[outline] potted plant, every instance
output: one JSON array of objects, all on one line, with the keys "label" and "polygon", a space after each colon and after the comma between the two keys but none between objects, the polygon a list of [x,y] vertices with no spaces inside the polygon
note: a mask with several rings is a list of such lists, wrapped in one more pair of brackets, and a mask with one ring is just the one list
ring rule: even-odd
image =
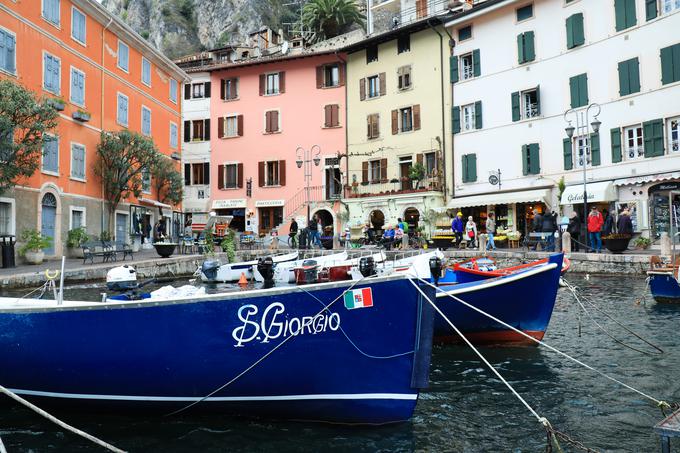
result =
[{"label": "potted plant", "polygon": [[56,110],[59,111],[63,111],[65,108],[66,102],[60,97],[56,97],[52,98],[49,98],[47,101],[48,104]]},{"label": "potted plant", "polygon": [[409,177],[415,184],[414,189],[419,189],[420,181],[424,179],[426,172],[425,167],[420,163],[415,163],[409,170]]},{"label": "potted plant", "polygon": [[648,238],[641,236],[639,236],[634,240],[633,245],[637,248],[635,249],[643,250],[648,248],[651,244],[651,240]]},{"label": "potted plant", "polygon": [[72,115],[73,119],[74,119],[81,122],[88,122],[91,118],[91,114],[85,110],[79,109],[78,110],[73,112]]},{"label": "potted plant", "polygon": [[68,231],[67,242],[66,244],[69,251],[70,256],[74,258],[83,258],[83,251],[81,246],[89,240],[89,236],[87,235],[85,227],[80,227]]},{"label": "potted plant", "polygon": [[612,233],[601,238],[605,241],[605,247],[613,253],[621,253],[627,249],[630,240],[632,236],[627,234]]},{"label": "potted plant", "polygon": [[21,235],[21,239],[24,243],[19,249],[19,255],[24,257],[29,264],[39,264],[43,262],[44,258],[44,249],[49,247],[52,243],[52,238],[48,237],[44,237],[36,230],[24,230]]}]

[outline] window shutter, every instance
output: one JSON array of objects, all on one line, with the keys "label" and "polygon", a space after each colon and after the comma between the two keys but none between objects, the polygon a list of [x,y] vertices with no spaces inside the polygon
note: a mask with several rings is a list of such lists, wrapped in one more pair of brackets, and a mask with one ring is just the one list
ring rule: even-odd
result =
[{"label": "window shutter", "polygon": [[535,143],[528,145],[529,149],[529,154],[530,162],[529,171],[533,174],[539,174],[540,172],[539,149],[539,145]]},{"label": "window shutter", "polygon": [[220,190],[225,188],[224,179],[225,174],[224,173],[224,165],[218,165],[218,189],[220,189]]},{"label": "window shutter", "polygon": [[592,166],[598,166],[601,164],[600,151],[600,144],[599,133],[591,133],[590,136],[591,160]]},{"label": "window shutter", "polygon": [[265,162],[258,162],[258,186],[261,187],[265,186]]},{"label": "window shutter", "polygon": [[324,127],[331,127],[332,123],[331,117],[332,117],[331,107],[333,107],[331,105],[328,105],[324,106]]},{"label": "window shutter", "polygon": [[260,74],[259,77],[259,95],[262,96],[264,95],[265,91],[265,74]]},{"label": "window shutter", "polygon": [[279,93],[285,93],[285,72],[281,71],[280,73],[279,71]]},{"label": "window shutter", "polygon": [[339,86],[344,86],[345,84],[345,71],[346,69],[344,64],[340,63],[338,66]]},{"label": "window shutter", "polygon": [[367,138],[372,138],[372,115],[368,115],[367,118]]},{"label": "window shutter", "polygon": [[379,82],[380,96],[384,96],[386,93],[386,72],[385,74],[384,72],[379,74]]},{"label": "window shutter", "polygon": [[455,83],[459,81],[458,56],[451,55],[449,59],[450,67],[450,83]]},{"label": "window shutter", "polygon": [[534,35],[534,31],[528,31],[524,33],[525,55],[526,61],[533,61],[535,58]]},{"label": "window shutter", "polygon": [[272,132],[278,132],[280,129],[280,124],[279,111],[272,111],[271,122],[272,120],[271,126]]},{"label": "window shutter", "polygon": [[529,174],[529,170],[528,166],[529,162],[529,158],[528,145],[522,145],[522,171],[525,176]]},{"label": "window shutter", "polygon": [[521,64],[525,62],[526,61],[524,45],[524,35],[520,33],[517,37],[518,57],[518,63]]},{"label": "window shutter", "polygon": [[455,105],[452,109],[452,133],[455,134],[459,133],[461,129],[460,124],[460,107],[456,106]]},{"label": "window shutter", "polygon": [[540,85],[537,85],[535,89],[536,91],[536,99],[537,115],[539,116],[541,115],[540,98]]},{"label": "window shutter", "polygon": [[574,40],[574,19],[575,15],[571,16],[566,19],[566,29],[567,45],[567,49],[571,49],[571,48],[575,47]]},{"label": "window shutter", "polygon": [[658,13],[657,4],[657,0],[647,0],[645,1],[646,9],[646,20],[648,21],[652,20],[657,17]]},{"label": "window shutter", "polygon": [[563,140],[563,156],[564,170],[573,170],[573,166],[572,141],[568,137]]},{"label": "window shutter", "polygon": [[243,163],[238,163],[237,166],[237,187],[239,188],[243,188]]},{"label": "window shutter", "polygon": [[481,68],[480,51],[479,49],[475,49],[474,51],[473,49],[473,74],[476,78],[477,77],[481,75]]},{"label": "window shutter", "polygon": [[317,66],[316,69],[316,85],[317,89],[322,88],[324,84],[323,81],[324,71],[324,67],[322,66]]},{"label": "window shutter", "polygon": [[511,106],[512,120],[513,122],[518,121],[519,121],[521,117],[520,112],[520,93],[518,92],[513,92],[511,95]]},{"label": "window shutter", "polygon": [[203,139],[207,141],[211,140],[210,139],[210,119],[205,119],[204,122],[204,135]]},{"label": "window shutter", "polygon": [[331,105],[331,125],[334,126],[339,126],[339,105]]},{"label": "window shutter", "polygon": [[204,97],[206,98],[210,98],[211,96],[211,82],[205,82],[204,85]]},{"label": "window shutter", "polygon": [[387,182],[387,160],[388,159],[384,158],[380,160],[380,166],[381,182],[383,183]]},{"label": "window shutter", "polygon": [[280,160],[279,163],[279,185],[281,186],[285,186],[286,184],[286,161],[284,160]]},{"label": "window shutter", "polygon": [[244,121],[243,115],[238,115],[237,118],[237,132],[238,136],[243,136],[244,134],[244,129],[243,125]]},{"label": "window shutter", "polygon": [[413,129],[416,130],[420,130],[421,126],[420,110],[420,106],[419,104],[412,106],[413,120]]},{"label": "window shutter", "polygon": [[477,101],[476,103],[475,101],[475,128],[478,129],[482,129],[483,124],[482,123],[482,103],[481,101]]},{"label": "window shutter", "polygon": [[644,149],[645,157],[652,157],[661,156],[664,154],[663,131],[663,119],[657,119],[643,123]]},{"label": "window shutter", "polygon": [[[662,48],[660,52],[661,65],[662,73],[662,84],[668,84],[674,82],[674,75],[673,48],[676,46],[669,46],[671,47]],[[680,66],[680,61],[678,61],[678,65]]]},{"label": "window shutter", "polygon": [[629,70],[629,61],[626,61],[618,63],[619,87],[619,92],[620,96],[624,96],[631,93],[630,89]]},{"label": "window shutter", "polygon": [[220,82],[220,97],[222,100],[226,100],[226,83],[227,81],[225,79],[221,79]]},{"label": "window shutter", "polygon": [[265,114],[265,133],[270,133],[272,132],[271,123],[271,111],[266,111]]},{"label": "window shutter", "polygon": [[204,184],[209,185],[210,183],[210,166],[209,162],[205,162],[204,164],[203,162],[203,170]]},{"label": "window shutter", "polygon": [[422,165],[424,160],[424,156],[423,153],[418,153],[416,156],[416,163]]},{"label": "window shutter", "polygon": [[637,56],[636,58],[629,60],[628,69],[630,89],[630,93],[635,93],[640,92],[641,87],[640,83],[639,66],[639,62]]},{"label": "window shutter", "polygon": [[184,124],[184,134],[183,141],[188,143],[191,139],[191,122],[185,119]]},{"label": "window shutter", "polygon": [[587,78],[587,74],[582,74],[578,79],[579,85],[580,105],[584,106],[588,105],[589,101],[588,92]]},{"label": "window shutter", "polygon": [[610,130],[611,141],[612,163],[617,163],[622,161],[621,136],[621,132],[619,128],[615,128]]},{"label": "window shutter", "polygon": [[192,87],[190,83],[184,85],[184,99],[186,100],[191,99],[191,89]]},{"label": "window shutter", "polygon": [[615,28],[617,32],[626,29],[626,23],[625,8],[624,0],[614,0],[615,14]]},{"label": "window shutter", "polygon": [[187,186],[191,185],[191,164],[185,163],[184,166],[184,184]]},{"label": "window shutter", "polygon": [[470,154],[467,156],[468,176],[468,182],[475,182],[477,178],[476,171],[476,154]]},{"label": "window shutter", "polygon": [[397,111],[396,109],[391,111],[391,130],[393,135],[397,134],[399,132],[398,117],[398,109]]},{"label": "window shutter", "polygon": [[636,0],[625,0],[625,8],[626,24],[626,28],[628,28],[636,25],[637,21],[636,14]]},{"label": "window shutter", "polygon": [[226,118],[220,117],[218,119],[218,138],[224,138],[224,124],[226,120]]},{"label": "window shutter", "polygon": [[369,162],[365,161],[367,162],[362,162],[362,182],[367,183],[368,181],[368,172]]},{"label": "window shutter", "polygon": [[467,161],[468,155],[462,155],[461,158],[462,178],[462,182],[464,183],[468,182],[468,170]]},{"label": "window shutter", "polygon": [[585,44],[584,25],[584,17],[582,13],[574,14],[574,25],[573,30],[574,36],[573,38],[575,46],[579,46]]},{"label": "window shutter", "polygon": [[359,80],[360,88],[360,101],[361,101],[365,100],[366,94],[366,80],[367,79],[363,78]]}]

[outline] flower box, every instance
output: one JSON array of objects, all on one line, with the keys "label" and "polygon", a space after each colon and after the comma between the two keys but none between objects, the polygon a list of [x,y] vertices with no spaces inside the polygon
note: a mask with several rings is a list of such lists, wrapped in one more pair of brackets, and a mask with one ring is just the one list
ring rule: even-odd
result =
[{"label": "flower box", "polygon": [[84,122],[89,122],[91,118],[91,114],[87,112],[81,111],[74,111],[72,114],[73,119],[77,121]]},{"label": "flower box", "polygon": [[57,111],[63,111],[65,108],[65,101],[55,98],[51,98],[46,102]]}]

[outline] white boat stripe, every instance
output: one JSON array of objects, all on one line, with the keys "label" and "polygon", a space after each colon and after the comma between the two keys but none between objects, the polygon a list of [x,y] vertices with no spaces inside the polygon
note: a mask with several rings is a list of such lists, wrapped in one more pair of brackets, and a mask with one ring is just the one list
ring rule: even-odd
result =
[{"label": "white boat stripe", "polygon": [[384,393],[337,394],[284,395],[263,396],[210,397],[206,399],[199,397],[140,396],[132,395],[111,395],[81,394],[50,392],[16,389],[9,389],[14,393],[22,395],[72,399],[106,400],[113,401],[138,401],[161,402],[187,402],[200,401],[227,402],[250,401],[283,401],[306,400],[361,400],[382,399],[405,400],[417,400],[418,394]]}]

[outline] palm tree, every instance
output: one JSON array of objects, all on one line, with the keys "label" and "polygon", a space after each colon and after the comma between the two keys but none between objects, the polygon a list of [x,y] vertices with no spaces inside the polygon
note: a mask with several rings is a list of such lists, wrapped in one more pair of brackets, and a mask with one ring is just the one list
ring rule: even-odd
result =
[{"label": "palm tree", "polygon": [[302,24],[308,31],[307,39],[311,42],[317,42],[337,36],[347,30],[351,25],[358,24],[363,26],[365,22],[365,17],[359,10],[355,0],[311,0],[305,4],[302,10],[301,20]]}]

